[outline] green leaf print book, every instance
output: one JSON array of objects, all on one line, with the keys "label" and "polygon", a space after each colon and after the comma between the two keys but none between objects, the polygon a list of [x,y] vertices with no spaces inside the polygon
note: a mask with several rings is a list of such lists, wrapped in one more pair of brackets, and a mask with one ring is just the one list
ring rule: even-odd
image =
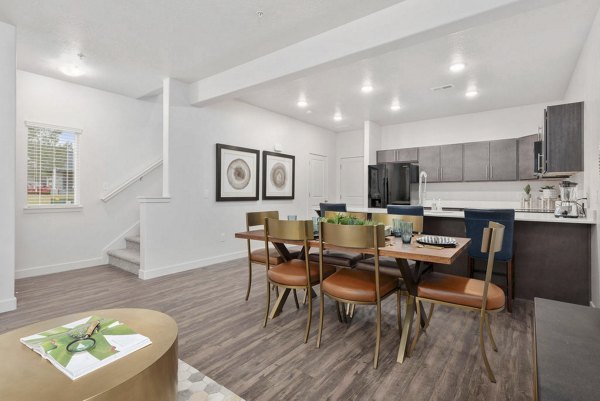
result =
[{"label": "green leaf print book", "polygon": [[150,338],[137,333],[121,322],[96,316],[89,317],[20,339],[22,343],[48,360],[63,373],[73,380],[77,379],[95,370],[151,344]]}]

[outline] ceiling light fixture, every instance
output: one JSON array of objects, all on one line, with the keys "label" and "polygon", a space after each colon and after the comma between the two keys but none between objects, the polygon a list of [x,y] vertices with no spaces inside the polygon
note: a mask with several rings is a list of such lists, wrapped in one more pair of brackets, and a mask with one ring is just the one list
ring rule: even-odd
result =
[{"label": "ceiling light fixture", "polygon": [[59,70],[64,74],[71,77],[78,77],[84,75],[84,71],[77,65],[76,64],[72,64],[70,65],[65,65],[60,67]]},{"label": "ceiling light fixture", "polygon": [[466,67],[464,63],[462,63],[458,62],[460,63],[455,63],[450,66],[450,71],[455,73],[463,71],[465,68]]},{"label": "ceiling light fixture", "polygon": [[393,101],[390,107],[391,110],[393,111],[397,111],[401,109],[401,107],[398,101],[396,100],[397,101]]},{"label": "ceiling light fixture", "polygon": [[373,87],[372,85],[367,83],[368,84],[364,84],[361,88],[361,91],[364,93],[369,93],[373,91]]},{"label": "ceiling light fixture", "polygon": [[342,120],[342,116],[340,112],[336,112],[333,117],[334,121],[337,121],[338,122]]},{"label": "ceiling light fixture", "polygon": [[466,97],[471,98],[476,97],[479,93],[477,89],[475,88],[471,88],[467,90],[465,94]]},{"label": "ceiling light fixture", "polygon": [[306,100],[304,99],[300,99],[299,101],[298,99],[297,105],[298,107],[303,108],[307,107],[308,104]]}]

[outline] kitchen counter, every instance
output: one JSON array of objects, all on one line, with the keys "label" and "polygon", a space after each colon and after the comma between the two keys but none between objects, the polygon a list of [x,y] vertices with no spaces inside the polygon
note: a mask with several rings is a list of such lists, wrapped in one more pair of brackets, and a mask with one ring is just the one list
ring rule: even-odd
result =
[{"label": "kitchen counter", "polygon": [[[515,220],[517,221],[540,222],[566,224],[580,224],[595,225],[596,223],[595,213],[592,210],[587,217],[571,218],[557,218],[551,213],[539,213],[517,212],[515,214]],[[425,216],[451,218],[464,219],[464,211],[448,210],[436,211],[428,210],[424,211]],[[372,213],[387,213],[386,208],[359,208],[351,207],[347,210],[351,212]]]}]

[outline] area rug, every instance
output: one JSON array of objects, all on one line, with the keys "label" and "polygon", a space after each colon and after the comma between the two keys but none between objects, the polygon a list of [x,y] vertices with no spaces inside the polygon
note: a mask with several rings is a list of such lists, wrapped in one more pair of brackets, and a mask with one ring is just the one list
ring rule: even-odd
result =
[{"label": "area rug", "polygon": [[226,388],[183,361],[179,359],[178,372],[178,401],[244,401],[244,400]]}]

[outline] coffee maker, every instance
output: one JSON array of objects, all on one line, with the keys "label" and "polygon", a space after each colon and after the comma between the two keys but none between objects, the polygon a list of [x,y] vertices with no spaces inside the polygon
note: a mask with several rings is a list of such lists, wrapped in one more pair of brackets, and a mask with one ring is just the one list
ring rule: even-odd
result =
[{"label": "coffee maker", "polygon": [[577,194],[577,183],[569,181],[563,181],[559,184],[560,192],[560,200],[556,202],[555,213],[555,217],[576,218],[580,217],[580,209],[583,207],[578,203]]}]

